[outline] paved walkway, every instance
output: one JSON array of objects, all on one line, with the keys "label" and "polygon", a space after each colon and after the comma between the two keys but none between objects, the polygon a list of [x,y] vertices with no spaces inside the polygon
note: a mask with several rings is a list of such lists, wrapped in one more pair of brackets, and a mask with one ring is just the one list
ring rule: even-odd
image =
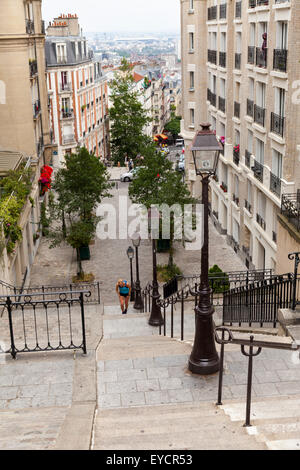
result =
[{"label": "paved walkway", "polygon": [[[115,285],[118,278],[130,278],[129,262],[126,253],[128,246],[133,244],[130,239],[120,240],[99,240],[96,236],[95,243],[90,247],[91,253],[91,260],[82,262],[85,272],[92,272],[97,280],[101,280],[102,301],[107,304],[116,303]],[[32,268],[31,279],[31,285],[62,285],[71,282],[72,277],[76,272],[76,259],[75,252],[69,246],[64,246],[50,250],[46,239],[42,239],[38,255]],[[212,223],[210,223],[210,265],[217,264],[224,270],[230,271],[247,269],[231,247],[227,245],[226,238],[218,233]],[[185,249],[180,242],[175,242],[175,248],[174,261],[181,269],[184,274],[199,274],[201,255],[200,251],[190,251]],[[142,240],[139,252],[140,277],[142,287],[152,280],[152,246],[150,241]],[[110,203],[116,208],[118,215],[119,196],[127,197],[128,191],[128,183],[118,183],[118,188],[112,191],[113,197],[103,201],[103,203]],[[158,253],[158,264],[166,264],[168,260],[168,253]],[[117,167],[114,172],[121,173]],[[128,201],[129,208],[131,203]]]}]

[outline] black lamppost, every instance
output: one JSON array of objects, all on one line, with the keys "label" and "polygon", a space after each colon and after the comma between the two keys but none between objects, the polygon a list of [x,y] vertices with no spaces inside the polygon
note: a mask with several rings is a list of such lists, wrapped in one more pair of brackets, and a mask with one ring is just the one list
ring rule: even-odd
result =
[{"label": "black lamppost", "polygon": [[219,154],[223,147],[217,140],[213,131],[211,131],[209,123],[201,124],[202,130],[198,131],[192,143],[191,148],[193,156],[196,174],[201,176],[202,180],[202,202],[204,213],[204,238],[201,253],[201,278],[200,287],[196,294],[200,296],[198,305],[195,309],[196,319],[196,326],[194,344],[189,360],[189,370],[194,373],[204,375],[212,374],[219,370],[219,359],[215,344],[213,320],[212,317],[214,310],[211,300],[211,289],[209,285],[209,249],[208,204],[208,198],[209,180],[210,176],[215,174],[219,158]]},{"label": "black lamppost", "polygon": [[133,237],[132,238],[132,242],[135,248],[136,252],[136,272],[135,293],[135,298],[134,309],[141,310],[143,310],[144,306],[144,305],[141,293],[141,289],[139,277],[139,270],[138,253],[138,249],[140,245],[141,239],[140,235],[136,233],[135,233]]},{"label": "black lamppost", "polygon": [[[161,312],[161,308],[157,303],[160,297],[158,286],[157,275],[157,256],[156,258],[157,248],[156,239],[158,238],[159,232],[159,211],[155,208],[151,208],[148,213],[149,229],[151,234],[152,242],[153,268],[152,294],[152,304],[150,317],[148,323],[153,326],[161,326],[164,322]],[[153,227],[151,223],[152,220],[156,222],[157,227]]]},{"label": "black lamppost", "polygon": [[134,288],[133,281],[133,270],[132,263],[134,256],[134,251],[132,247],[130,245],[127,250],[127,255],[130,262],[130,267],[131,285],[131,291],[130,300],[131,302],[135,300]]}]

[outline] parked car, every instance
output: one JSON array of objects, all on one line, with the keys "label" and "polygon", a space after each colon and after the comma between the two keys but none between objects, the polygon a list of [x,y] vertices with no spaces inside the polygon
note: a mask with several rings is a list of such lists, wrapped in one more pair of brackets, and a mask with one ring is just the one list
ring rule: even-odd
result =
[{"label": "parked car", "polygon": [[127,182],[132,181],[134,177],[137,173],[141,167],[137,167],[129,171],[122,174],[121,173],[120,180],[122,182]]}]

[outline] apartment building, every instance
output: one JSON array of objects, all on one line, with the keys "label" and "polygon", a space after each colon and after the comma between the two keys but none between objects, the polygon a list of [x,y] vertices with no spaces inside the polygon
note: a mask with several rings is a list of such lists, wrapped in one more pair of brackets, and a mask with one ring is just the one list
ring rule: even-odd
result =
[{"label": "apartment building", "polygon": [[300,65],[300,2],[296,0],[181,0],[182,54],[182,82],[183,116],[181,132],[186,142],[187,168],[186,177],[196,198],[200,195],[200,183],[196,178],[188,146],[203,121],[209,121],[218,138],[224,145],[215,179],[211,181],[210,190],[211,216],[218,229],[227,236],[228,242],[241,257],[249,268],[272,268],[279,271],[278,259],[287,256],[289,247],[280,243],[278,238],[279,224],[278,219],[284,195],[296,194],[300,181],[300,136],[298,131],[300,127],[299,87]]},{"label": "apartment building", "polygon": [[50,118],[53,140],[58,146],[58,153],[57,166],[61,165],[64,161],[65,154],[70,154],[78,146],[83,146],[102,160],[109,159],[110,151],[109,144],[108,93],[107,80],[102,72],[101,63],[94,58],[93,50],[89,50],[87,40],[82,34],[77,15],[67,14],[54,19],[48,26],[45,46],[47,66],[47,79],[49,99]]},{"label": "apartment building", "polygon": [[14,285],[20,285],[29,278],[30,269],[36,253],[39,241],[37,234],[39,228],[41,204],[44,198],[40,196],[40,188],[38,183],[43,165],[50,163],[52,158],[52,147],[50,135],[48,113],[47,87],[45,77],[45,56],[44,51],[45,35],[44,22],[42,21],[40,0],[1,0],[0,23],[0,167],[1,177],[5,176],[9,170],[16,170],[22,164],[33,169],[32,191],[20,215],[19,225],[22,231],[22,239],[16,244],[15,249],[8,253],[5,248],[1,255],[2,261],[0,265],[0,279]]}]

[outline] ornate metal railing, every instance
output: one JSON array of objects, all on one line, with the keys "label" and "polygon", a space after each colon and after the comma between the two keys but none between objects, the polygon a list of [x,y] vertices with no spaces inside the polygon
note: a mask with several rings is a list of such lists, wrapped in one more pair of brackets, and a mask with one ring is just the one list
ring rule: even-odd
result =
[{"label": "ornate metal railing", "polygon": [[234,102],[234,116],[238,118],[240,118],[240,103],[238,102]]},{"label": "ornate metal railing", "polygon": [[208,8],[208,21],[217,19],[217,6],[213,6]]},{"label": "ornate metal railing", "polygon": [[263,168],[264,168],[262,164],[255,160],[254,163],[254,167],[253,165],[252,170],[253,172],[255,177],[261,182],[263,182]]},{"label": "ornate metal railing", "polygon": [[226,65],[226,52],[220,51],[219,54],[219,66],[224,67],[225,69]]},{"label": "ornate metal railing", "polygon": [[217,51],[215,50],[210,50],[209,48],[208,53],[208,62],[215,64],[217,64]]},{"label": "ornate metal railing", "polygon": [[256,0],[249,0],[249,8],[255,8],[256,6]]},{"label": "ornate metal railing", "polygon": [[233,162],[238,166],[239,166],[240,156],[240,151],[235,149],[233,149]]},{"label": "ornate metal railing", "polygon": [[249,116],[253,118],[254,114],[254,104],[253,100],[247,99],[247,105],[246,110],[247,116]]},{"label": "ornate metal railing", "polygon": [[[238,287],[225,292],[223,296],[223,325],[227,324],[231,325],[236,324],[241,325],[246,323],[250,326],[254,323],[258,323],[261,327],[266,323],[272,323],[275,328],[277,324],[278,309],[283,308],[291,308],[293,303],[294,289],[294,275],[291,273],[283,275],[271,277],[262,281],[254,282],[245,286]],[[297,285],[296,292],[299,293],[300,279],[297,279]]]},{"label": "ornate metal railing", "polygon": [[277,176],[270,172],[270,190],[280,198],[281,194],[281,179]]},{"label": "ornate metal railing", "polygon": [[248,64],[254,64],[255,60],[255,46],[248,46]]},{"label": "ornate metal railing", "polygon": [[251,162],[251,152],[249,152],[246,148],[245,153],[245,165],[249,168],[250,168]]},{"label": "ornate metal railing", "polygon": [[35,60],[30,62],[29,63],[30,75],[31,79],[34,75],[36,75],[38,71],[37,66],[37,61]]},{"label": "ornate metal railing", "polygon": [[15,359],[18,353],[39,352],[82,349],[85,354],[87,353],[85,325],[85,320],[84,305],[85,301],[90,295],[89,290],[77,290],[79,291],[44,293],[45,299],[41,299],[41,293],[21,294],[0,297],[0,307],[4,309],[4,313],[2,317],[0,326],[1,338],[0,353],[9,354]]},{"label": "ornate metal railing", "polygon": [[242,54],[240,53],[235,53],[235,69],[236,69],[240,70],[241,68],[241,60]]},{"label": "ornate metal railing", "polygon": [[27,19],[26,20],[26,33],[29,34],[33,34],[35,33],[34,22],[34,21]]},{"label": "ornate metal railing", "polygon": [[282,116],[280,116],[272,112],[271,113],[271,132],[273,132],[283,137],[284,131],[285,118]]},{"label": "ornate metal railing", "polygon": [[265,123],[265,109],[255,104],[254,105],[254,121],[258,124],[259,124],[264,127]]},{"label": "ornate metal railing", "polygon": [[226,102],[225,98],[221,97],[219,97],[218,104],[219,111],[220,110],[224,113],[225,113],[226,107]]},{"label": "ornate metal railing", "polygon": [[267,52],[268,52],[267,48],[263,50],[262,48],[257,47],[256,50],[256,65],[260,67],[266,68],[267,66]]},{"label": "ornate metal railing", "polygon": [[287,68],[287,57],[288,51],[285,49],[274,49],[273,56],[273,69],[281,71],[286,72]]},{"label": "ornate metal railing", "polygon": [[283,194],[282,196],[281,205],[281,214],[283,214],[289,221],[289,222],[293,224],[298,231],[300,231],[300,191],[296,192],[298,193],[287,194]]}]

